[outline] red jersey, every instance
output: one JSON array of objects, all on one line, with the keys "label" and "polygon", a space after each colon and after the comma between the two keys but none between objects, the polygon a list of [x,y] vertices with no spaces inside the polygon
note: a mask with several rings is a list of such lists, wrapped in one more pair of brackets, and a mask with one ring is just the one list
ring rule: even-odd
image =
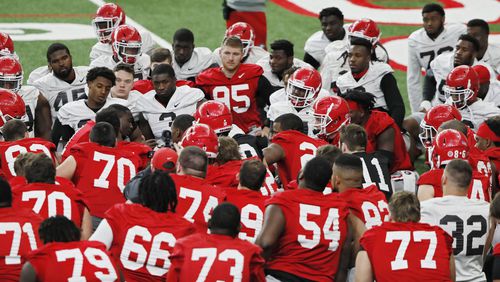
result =
[{"label": "red jersey", "polygon": [[469,156],[469,157],[468,161],[472,168],[474,170],[486,176],[486,177],[490,177],[492,175],[492,171],[490,159],[488,157],[485,151],[480,150],[474,146],[475,147],[470,147]]},{"label": "red jersey", "polygon": [[366,231],[360,241],[361,246],[367,253],[370,260],[375,280],[380,281],[392,281],[397,278],[400,281],[450,281],[450,257],[453,250],[452,248],[453,238],[439,227],[423,223],[417,223],[409,222],[405,223],[393,222],[385,222],[380,226],[376,226],[371,229]]},{"label": "red jersey", "polygon": [[171,265],[168,275],[167,281],[171,282],[182,281],[236,281],[247,282],[254,281],[261,282],[265,281],[265,277],[263,269],[264,261],[260,254],[262,250],[260,247],[241,239],[223,235],[198,233],[178,240],[170,257]]},{"label": "red jersey", "polygon": [[6,142],[0,142],[1,173],[6,180],[8,180],[16,175],[14,168],[14,163],[18,155],[29,152],[36,153],[44,153],[51,158],[54,162],[56,161],[55,152],[56,148],[53,143],[41,138],[27,138],[19,140]]},{"label": "red jersey", "polygon": [[278,171],[283,187],[287,187],[288,183],[293,180],[296,180],[299,172],[306,163],[315,156],[317,148],[327,144],[325,141],[312,138],[307,135],[295,130],[286,130],[288,131],[283,131],[273,136],[271,142],[281,146],[285,155],[284,159],[278,162]]},{"label": "red jersey", "polygon": [[233,123],[243,130],[246,135],[255,128],[260,128],[262,125],[259,110],[257,104],[257,95],[258,83],[263,71],[260,66],[253,64],[241,64],[232,78],[227,78],[223,72],[221,67],[211,68],[200,73],[196,78],[196,85],[202,89],[210,98],[224,103],[228,106],[232,113],[233,119]]},{"label": "red jersey", "polygon": [[389,215],[388,204],[384,193],[379,190],[376,185],[372,185],[366,188],[353,188],[339,194],[341,198],[347,201],[348,206],[351,212],[357,217],[364,222],[367,229],[371,229],[374,226],[378,226],[382,224],[382,222],[386,222],[390,220]]},{"label": "red jersey", "polygon": [[73,135],[67,143],[62,153],[62,159],[60,160],[64,161],[71,153],[71,149],[74,145],[85,142],[90,142],[90,132],[94,125],[95,125],[95,121],[91,120],[88,120],[85,125],[78,129]]},{"label": "red jersey", "polygon": [[241,216],[241,229],[238,237],[241,239],[247,240],[254,243],[258,234],[259,234],[262,228],[265,209],[265,202],[269,198],[261,195],[260,191],[256,191],[245,189],[238,190],[230,188],[231,189],[226,189],[226,201],[232,203],[239,209]]},{"label": "red jersey", "polygon": [[207,232],[207,223],[211,216],[212,211],[217,205],[225,200],[225,195],[223,191],[216,187],[207,183],[205,179],[187,175],[170,174],[175,184],[178,198],[178,204],[175,212],[182,216],[190,222],[194,223],[199,232]]},{"label": "red jersey", "polygon": [[265,268],[286,272],[313,281],[333,281],[340,261],[342,247],[347,235],[347,217],[349,213],[347,203],[336,194],[323,195],[322,193],[307,189],[300,189],[281,192],[274,195],[266,202],[266,206],[271,205],[277,205],[282,210],[286,223],[284,231]]},{"label": "red jersey", "polygon": [[[134,84],[132,90],[136,90],[142,94],[144,94],[152,90],[154,90],[154,88],[153,84],[151,80],[138,80],[134,82]],[[187,80],[178,80],[177,79],[176,84],[177,87],[181,86],[186,85],[190,87],[195,87],[195,83],[191,81]]]},{"label": "red jersey", "polygon": [[121,141],[117,143],[116,148],[119,149],[126,151],[132,152],[140,161],[139,168],[138,166],[138,171],[145,169],[149,164],[151,159],[150,154],[152,150],[151,147],[150,147],[145,144],[137,142]]},{"label": "red jersey", "polygon": [[27,208],[38,214],[44,219],[57,215],[63,215],[75,223],[76,226],[80,227],[82,222],[83,213],[86,206],[82,199],[82,195],[80,191],[76,189],[72,183],[66,180],[67,181],[58,184],[40,183],[33,183],[22,185],[18,185],[12,188],[13,206]]},{"label": "red jersey", "polygon": [[168,257],[172,251],[177,239],[187,236],[195,232],[194,225],[178,215],[170,212],[164,213],[156,212],[139,204],[117,204],[108,210],[105,215],[105,218],[111,227],[113,235],[113,240],[110,251],[117,265],[120,264],[126,281],[165,281],[166,276],[170,263]]},{"label": "red jersey", "polygon": [[500,171],[500,147],[493,147],[484,151],[484,152],[491,162],[493,162],[498,171],[499,169]]},{"label": "red jersey", "polygon": [[139,161],[133,153],[115,148],[103,146],[96,143],[87,142],[75,145],[71,150],[71,154],[75,159],[77,166],[72,180],[78,189],[82,191],[84,199],[88,205],[91,215],[102,218],[104,216],[104,212],[115,204],[125,202],[125,198],[123,194],[123,190],[126,184],[136,173],[139,165]]},{"label": "red jersey", "polygon": [[27,254],[41,246],[38,234],[39,225],[43,220],[40,216],[28,209],[12,207],[4,207],[0,209],[0,281],[19,281],[21,270]]},{"label": "red jersey", "polygon": [[108,281],[119,281],[118,271],[111,259],[108,251],[103,243],[94,241],[74,241],[72,242],[55,242],[44,245],[29,255],[27,259],[36,271],[36,275],[37,281],[85,281],[89,282]]},{"label": "red jersey", "polygon": [[243,160],[232,160],[234,161],[229,161],[221,165],[209,165],[208,168],[206,178],[206,182],[216,186],[227,188],[237,188],[239,183],[238,179],[236,177],[240,170]]},{"label": "red jersey", "polygon": [[498,243],[494,246],[493,255],[496,256],[500,256],[500,243]]},{"label": "red jersey", "polygon": [[386,113],[381,111],[373,110],[370,115],[367,121],[363,126],[365,128],[367,135],[367,144],[366,153],[371,153],[377,150],[377,137],[383,132],[391,126],[394,130],[394,148],[392,165],[390,168],[390,172],[392,173],[399,170],[413,170],[413,168],[406,146],[399,128],[393,119]]}]

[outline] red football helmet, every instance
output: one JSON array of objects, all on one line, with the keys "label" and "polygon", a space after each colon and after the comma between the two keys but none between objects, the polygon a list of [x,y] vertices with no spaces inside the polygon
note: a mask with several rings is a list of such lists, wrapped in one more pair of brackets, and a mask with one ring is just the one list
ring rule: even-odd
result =
[{"label": "red football helmet", "polygon": [[233,124],[231,111],[229,109],[224,103],[217,101],[213,100],[209,100],[200,105],[197,110],[193,115],[197,123],[205,124],[210,126],[214,130],[217,135],[220,135],[231,130]]},{"label": "red football helmet", "polygon": [[477,99],[477,95],[479,88],[479,79],[477,74],[472,67],[463,65],[456,67],[447,75],[446,84],[443,89],[447,97],[451,97],[453,105],[459,109],[467,107],[469,101],[473,102]]},{"label": "red football helmet", "polygon": [[460,132],[456,130],[452,129],[448,129],[442,131],[438,133],[436,137],[433,145],[432,156],[432,160],[434,163],[434,167],[438,168],[450,162],[450,161],[458,158],[459,159],[467,160],[469,153],[469,148],[467,140],[467,137]]},{"label": "red football helmet", "polygon": [[0,33],[0,56],[15,56],[14,48],[14,44],[11,38],[8,34],[1,32]]},{"label": "red football helmet", "polygon": [[101,43],[109,44],[111,41],[111,35],[114,30],[119,26],[125,24],[126,16],[124,12],[121,7],[113,3],[107,3],[99,7],[92,21],[93,26],[95,31],[98,38]]},{"label": "red football helmet", "polygon": [[225,37],[226,38],[234,36],[240,38],[243,44],[243,57],[246,57],[250,51],[253,46],[254,46],[255,34],[253,27],[249,24],[244,22],[236,22],[226,30]]},{"label": "red football helmet", "polygon": [[181,145],[183,148],[189,146],[196,146],[203,149],[206,153],[209,158],[216,158],[218,154],[218,138],[214,131],[206,124],[194,124],[186,130],[181,141]]},{"label": "red football helmet", "polygon": [[314,116],[316,120],[315,127],[315,132],[318,132],[316,137],[326,140],[331,139],[331,136],[337,134],[341,128],[343,126],[350,123],[349,109],[349,105],[343,98],[336,96],[327,96],[319,99],[314,103],[313,108],[314,112]]},{"label": "red football helmet", "polygon": [[364,18],[359,20],[358,20],[351,24],[348,29],[348,36],[352,37],[356,37],[365,39],[372,43],[374,46],[379,40],[381,33],[375,22],[370,19]]},{"label": "red football helmet", "polygon": [[24,101],[21,97],[10,90],[6,89],[0,89],[0,128],[8,121],[12,119],[22,119],[26,113],[26,109]]},{"label": "red football helmet", "polygon": [[137,29],[131,26],[127,25],[121,25],[115,29],[112,34],[112,47],[114,55],[122,62],[128,64],[134,64],[138,58],[141,54],[142,41],[141,36]]},{"label": "red football helmet", "polygon": [[295,107],[299,108],[303,108],[308,106],[314,102],[318,95],[321,89],[322,83],[321,77],[318,71],[311,68],[304,67],[298,69],[290,76],[286,90],[286,92],[289,102]]},{"label": "red football helmet", "polygon": [[419,134],[419,137],[424,147],[429,148],[432,146],[432,143],[438,131],[438,128],[445,122],[451,120],[457,120],[461,121],[462,119],[461,113],[453,106],[445,104],[441,104],[433,107],[427,112],[425,116],[420,125],[422,129],[422,133]]},{"label": "red football helmet", "polygon": [[163,147],[165,148],[161,148],[155,152],[151,160],[151,166],[156,170],[161,170],[169,172],[175,172],[175,166],[177,162],[178,156],[175,150],[169,148]]},{"label": "red football helmet", "polygon": [[10,56],[4,56],[0,58],[0,88],[9,89],[16,93],[19,91],[22,85],[23,76],[23,72],[22,67],[18,60]]}]

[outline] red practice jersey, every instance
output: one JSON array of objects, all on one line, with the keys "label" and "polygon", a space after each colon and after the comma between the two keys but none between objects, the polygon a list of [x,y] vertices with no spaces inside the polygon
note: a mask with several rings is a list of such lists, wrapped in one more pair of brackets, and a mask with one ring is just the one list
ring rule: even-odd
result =
[{"label": "red practice jersey", "polygon": [[384,193],[379,190],[376,185],[372,185],[366,188],[354,188],[340,193],[340,197],[346,201],[351,212],[357,217],[364,222],[367,229],[371,228],[374,226],[378,226],[385,222],[389,221],[389,215],[388,204]]},{"label": "red practice jersey", "polygon": [[171,282],[182,281],[236,281],[247,282],[254,281],[261,282],[265,281],[264,273],[263,269],[264,261],[260,254],[262,250],[260,247],[241,239],[223,235],[198,233],[178,240],[170,257],[171,265],[168,275],[167,281]]},{"label": "red practice jersey", "polygon": [[260,128],[262,125],[256,99],[258,86],[258,82],[263,72],[260,66],[253,64],[241,64],[232,78],[227,78],[223,72],[221,67],[211,68],[204,71],[196,77],[196,85],[202,89],[212,99],[222,102],[228,106],[232,113],[233,119],[233,123],[243,130],[246,135],[255,128]]},{"label": "red practice jersey", "polygon": [[209,165],[206,177],[206,181],[211,184],[215,186],[227,188],[237,188],[239,182],[236,176],[239,173],[243,160],[234,160],[225,163],[221,165]]},{"label": "red practice jersey", "polygon": [[286,130],[288,131],[283,131],[273,136],[271,142],[281,146],[285,155],[284,159],[278,162],[278,172],[284,188],[286,188],[289,182],[297,179],[298,174],[302,167],[311,159],[315,156],[317,148],[327,144],[325,141],[312,138],[298,131],[292,130]]},{"label": "red practice jersey", "polygon": [[55,151],[56,149],[53,143],[41,138],[26,138],[24,139],[7,142],[0,142],[1,173],[6,180],[8,180],[16,175],[14,168],[14,163],[18,155],[29,152],[36,153],[44,153],[50,157],[55,163]]},{"label": "red practice jersey", "polygon": [[347,236],[347,217],[349,213],[347,203],[336,194],[323,195],[322,192],[318,192],[307,189],[285,191],[274,195],[267,201],[266,205],[277,205],[282,211],[286,221],[286,225],[276,247],[267,262],[266,268],[286,272],[296,276],[314,281],[333,281],[340,261],[342,247]]},{"label": "red practice jersey", "polygon": [[80,128],[75,132],[66,145],[62,153],[62,159],[60,160],[64,161],[71,153],[71,148],[77,144],[85,142],[90,142],[90,132],[94,125],[95,125],[95,121],[91,120],[88,120],[85,125]]},{"label": "red practice jersey", "polygon": [[22,267],[25,262],[26,255],[32,251],[37,249],[41,244],[39,240],[38,231],[39,226],[43,219],[38,215],[29,209],[14,207],[5,207],[0,209],[0,281],[19,281],[19,279]]},{"label": "red practice jersey", "polygon": [[490,148],[485,151],[484,152],[491,162],[494,163],[494,164],[498,171],[499,169],[500,171],[500,147],[493,147],[491,148]]},{"label": "red practice jersey", "polygon": [[89,142],[75,145],[71,150],[71,154],[75,159],[77,166],[73,177],[73,181],[78,189],[82,191],[85,201],[88,205],[91,215],[102,218],[104,216],[104,212],[115,204],[125,202],[125,198],[123,194],[123,190],[126,184],[136,173],[140,162],[134,154],[130,152]]},{"label": "red practice jersey", "polygon": [[500,243],[498,243],[494,246],[493,255],[496,256],[500,256]]},{"label": "red practice jersey", "polygon": [[164,213],[159,213],[141,205],[137,204],[117,204],[106,212],[105,217],[113,232],[113,240],[110,251],[117,264],[120,264],[126,281],[165,281],[166,275],[170,264],[168,257],[172,251],[175,244],[176,240],[191,234],[195,232],[194,225],[178,215],[170,212]]},{"label": "red practice jersey", "polygon": [[265,201],[269,198],[262,195],[260,191],[255,191],[244,189],[239,190],[231,188],[226,189],[226,201],[235,205],[241,213],[241,229],[238,237],[241,239],[247,240],[254,243],[262,228],[265,208]]},{"label": "red practice jersey", "polygon": [[149,164],[151,159],[150,154],[152,150],[151,147],[150,147],[145,144],[137,142],[121,141],[117,143],[116,148],[124,151],[128,151],[133,153],[140,161],[139,168],[138,166],[138,171],[145,169]]},{"label": "red practice jersey", "polygon": [[217,205],[225,200],[225,195],[223,191],[218,188],[207,183],[205,179],[200,178],[188,175],[183,175],[171,174],[171,175],[176,187],[178,199],[178,204],[175,212],[182,216],[190,222],[194,223],[198,231],[207,233],[207,223],[211,216],[212,211]]},{"label": "red practice jersey", "polygon": [[377,226],[365,232],[360,241],[361,246],[367,253],[370,260],[375,279],[378,281],[392,281],[397,278],[400,281],[450,281],[450,257],[453,250],[452,248],[453,238],[439,227],[423,223],[417,223],[409,222],[405,223],[393,222],[384,222],[381,226]]},{"label": "red practice jersey", "polygon": [[119,276],[118,271],[111,259],[108,251],[103,243],[94,241],[74,241],[72,242],[54,242],[45,245],[30,254],[27,259],[36,271],[37,281],[85,281],[89,282],[108,281],[119,281]]}]

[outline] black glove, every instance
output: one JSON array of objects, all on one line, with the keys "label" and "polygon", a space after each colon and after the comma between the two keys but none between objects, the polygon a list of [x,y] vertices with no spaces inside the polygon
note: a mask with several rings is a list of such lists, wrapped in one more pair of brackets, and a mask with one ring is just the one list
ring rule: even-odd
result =
[{"label": "black glove", "polygon": [[224,20],[228,20],[230,16],[230,13],[235,10],[228,6],[226,2],[226,0],[224,0],[222,6],[223,7],[222,12]]}]

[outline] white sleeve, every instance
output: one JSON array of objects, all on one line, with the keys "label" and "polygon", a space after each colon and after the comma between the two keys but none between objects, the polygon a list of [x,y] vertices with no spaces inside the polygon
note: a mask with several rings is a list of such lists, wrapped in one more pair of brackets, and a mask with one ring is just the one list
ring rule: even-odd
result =
[{"label": "white sleeve", "polygon": [[109,224],[106,219],[103,219],[99,225],[96,230],[89,239],[89,241],[98,241],[104,243],[106,246],[107,250],[109,250],[113,241],[113,232]]},{"label": "white sleeve", "polygon": [[421,215],[420,222],[423,223],[427,223],[431,225],[435,225],[434,218],[434,214],[435,214],[431,208],[429,208],[430,205],[421,204]]},{"label": "white sleeve", "polygon": [[420,63],[418,59],[418,55],[416,51],[416,46],[412,46],[412,42],[409,38],[408,45],[408,53],[407,76],[407,88],[408,96],[412,112],[418,111],[422,98],[421,73],[421,68]]}]

